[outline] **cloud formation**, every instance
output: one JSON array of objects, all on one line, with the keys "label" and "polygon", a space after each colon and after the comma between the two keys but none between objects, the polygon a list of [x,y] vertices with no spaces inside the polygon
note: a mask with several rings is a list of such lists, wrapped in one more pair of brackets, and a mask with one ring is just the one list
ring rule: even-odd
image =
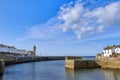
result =
[{"label": "cloud formation", "polygon": [[89,8],[85,8],[84,6],[85,5],[80,2],[76,2],[75,4],[71,3],[65,5],[60,8],[60,10],[58,18],[62,23],[58,26],[60,26],[61,29],[62,27],[63,32],[66,32],[70,30],[74,31],[77,35],[77,38],[80,39],[85,35],[91,34],[98,33],[102,32],[104,29],[104,28],[114,26],[119,26],[120,24],[120,2],[115,2],[110,4],[103,7],[98,7],[93,10],[89,10]]},{"label": "cloud formation", "polygon": [[101,24],[99,25],[110,26],[116,26],[120,25],[120,13],[119,15],[120,11],[120,2],[114,2],[116,3],[111,3],[111,4],[104,7],[101,7],[96,9],[92,12],[92,16],[97,18],[97,23]]},{"label": "cloud formation", "polygon": [[[50,39],[62,37],[63,38],[62,34],[63,35],[67,32],[71,31],[72,33],[76,34],[78,39],[82,39],[83,36],[89,36],[87,35],[97,34],[103,32],[105,28],[110,27],[120,26],[120,2],[112,2],[109,4],[105,6],[101,7],[96,7],[92,9],[88,8],[90,7],[85,7],[83,2],[81,1],[76,1],[75,3],[71,2],[68,4],[64,4],[64,5],[60,7],[60,10],[57,15],[49,20],[45,23],[39,25],[33,26],[29,29],[28,30],[26,34],[25,33],[25,38],[28,39]],[[66,36],[68,36],[67,34]],[[72,35],[73,37],[73,34]]]}]

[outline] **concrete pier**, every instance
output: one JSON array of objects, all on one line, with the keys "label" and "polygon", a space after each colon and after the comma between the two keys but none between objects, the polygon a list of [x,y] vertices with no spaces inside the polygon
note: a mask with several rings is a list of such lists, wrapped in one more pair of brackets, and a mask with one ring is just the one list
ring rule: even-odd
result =
[{"label": "concrete pier", "polygon": [[88,60],[78,59],[74,58],[73,60],[73,58],[71,59],[68,57],[66,57],[65,64],[65,68],[76,69],[86,69],[95,68],[99,68],[100,66],[93,60]]},{"label": "concrete pier", "polygon": [[0,76],[2,76],[4,72],[5,63],[3,59],[0,59]]}]

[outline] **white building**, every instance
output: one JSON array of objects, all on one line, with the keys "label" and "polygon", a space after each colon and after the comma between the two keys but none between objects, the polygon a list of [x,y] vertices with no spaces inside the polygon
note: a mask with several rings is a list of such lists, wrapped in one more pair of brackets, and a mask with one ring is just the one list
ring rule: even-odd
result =
[{"label": "white building", "polygon": [[20,49],[18,49],[12,46],[8,46],[6,45],[0,44],[0,52],[12,53],[23,54],[24,55],[25,54],[26,55],[33,54],[33,51],[28,51]]},{"label": "white building", "polygon": [[104,58],[105,57],[109,57],[115,53],[119,54],[120,52],[120,45],[115,45],[111,46],[107,46],[105,49],[104,47],[103,53]]},{"label": "white building", "polygon": [[118,45],[117,47],[116,45],[115,52],[116,53],[120,53],[120,45]]}]

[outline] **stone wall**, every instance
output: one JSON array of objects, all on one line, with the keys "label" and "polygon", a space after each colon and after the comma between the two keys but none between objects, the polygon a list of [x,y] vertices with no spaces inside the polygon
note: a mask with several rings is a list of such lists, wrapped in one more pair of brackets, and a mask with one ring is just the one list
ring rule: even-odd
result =
[{"label": "stone wall", "polygon": [[99,57],[101,56],[97,57],[99,56],[96,57],[96,61],[101,67],[102,68],[109,68],[120,69],[120,58],[114,57],[110,57],[104,58],[106,57]]},{"label": "stone wall", "polygon": [[67,55],[66,60],[71,60],[74,59],[72,60],[77,59],[82,59],[82,57],[78,56],[68,56]]},{"label": "stone wall", "polygon": [[4,72],[5,63],[3,59],[0,59],[0,76],[2,76]]},{"label": "stone wall", "polygon": [[17,57],[21,56],[19,54],[15,54],[2,52],[1,54],[0,52],[0,59],[4,59],[5,61],[9,61],[16,60],[16,56]]},{"label": "stone wall", "polygon": [[74,66],[75,60],[65,60],[65,68],[69,68],[74,69]]},{"label": "stone wall", "polygon": [[99,68],[100,67],[94,60],[90,60],[76,59],[70,59],[66,58],[65,63],[65,68],[78,69],[84,69],[95,68]]},{"label": "stone wall", "polygon": [[74,56],[68,56],[70,57],[66,57],[65,60],[65,68],[69,68],[74,69],[75,67],[75,60],[82,59],[82,57]]},{"label": "stone wall", "polygon": [[75,60],[74,65],[75,67],[73,68],[78,69],[84,69],[95,68],[99,68],[100,66],[93,60]]}]

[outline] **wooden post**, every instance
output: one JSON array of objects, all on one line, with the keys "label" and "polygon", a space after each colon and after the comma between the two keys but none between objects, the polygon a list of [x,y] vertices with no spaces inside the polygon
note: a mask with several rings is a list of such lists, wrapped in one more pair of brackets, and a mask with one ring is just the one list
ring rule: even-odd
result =
[{"label": "wooden post", "polygon": [[0,59],[0,76],[2,76],[4,72],[5,63],[3,59]]}]

